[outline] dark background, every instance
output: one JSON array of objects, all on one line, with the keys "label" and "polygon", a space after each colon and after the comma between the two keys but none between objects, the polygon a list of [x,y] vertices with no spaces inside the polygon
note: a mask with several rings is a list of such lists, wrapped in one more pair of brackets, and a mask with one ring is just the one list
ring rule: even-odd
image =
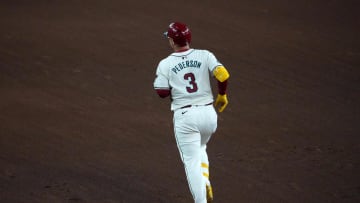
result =
[{"label": "dark background", "polygon": [[231,73],[228,94],[230,103],[227,109],[219,115],[218,130],[207,147],[211,165],[210,172],[216,203],[239,202],[307,202],[360,202],[359,132],[360,74],[359,1],[314,0],[291,1],[281,0],[223,0],[174,1],[156,0],[151,1],[39,0],[3,0],[0,6],[0,202],[175,202],[192,202],[173,134],[170,101],[160,99],[153,90],[153,82],[158,62],[172,52],[162,35],[171,21],[182,21],[188,24],[193,34],[192,48],[211,50]]}]

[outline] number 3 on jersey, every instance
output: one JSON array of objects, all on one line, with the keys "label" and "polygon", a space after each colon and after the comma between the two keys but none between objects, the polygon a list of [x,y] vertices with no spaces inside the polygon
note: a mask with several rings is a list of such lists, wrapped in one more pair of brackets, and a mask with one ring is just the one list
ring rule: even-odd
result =
[{"label": "number 3 on jersey", "polygon": [[186,88],[187,92],[192,93],[196,92],[198,89],[197,83],[195,81],[195,77],[193,73],[187,73],[184,75],[184,79],[188,81],[190,82],[188,83],[192,86],[186,86]]}]

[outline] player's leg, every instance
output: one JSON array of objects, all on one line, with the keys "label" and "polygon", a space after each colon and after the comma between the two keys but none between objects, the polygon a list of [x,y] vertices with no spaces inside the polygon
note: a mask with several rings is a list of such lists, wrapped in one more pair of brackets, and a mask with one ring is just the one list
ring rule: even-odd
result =
[{"label": "player's leg", "polygon": [[205,186],[202,186],[206,188],[206,195],[207,201],[208,203],[213,201],[213,192],[212,187],[210,181],[209,164],[208,157],[206,151],[206,145],[205,145],[201,147],[201,163],[202,173],[205,184]]},{"label": "player's leg", "polygon": [[[189,187],[196,203],[199,203],[206,202],[206,192],[204,187],[205,183],[203,177],[201,167],[200,168],[201,162],[201,151],[199,147],[200,142],[200,138],[197,142],[187,142],[189,143],[179,142],[178,144],[184,165]],[[200,137],[200,135],[195,135],[196,137]]]},{"label": "player's leg", "polygon": [[207,144],[209,141],[212,135],[216,130],[217,126],[217,115],[215,109],[211,106],[205,106],[203,110],[201,112],[199,118],[199,128],[201,135],[201,159],[202,163],[201,163],[203,171],[204,176],[206,179],[206,183],[210,184],[209,179],[209,162],[207,153],[206,148],[207,150]]},{"label": "player's leg", "polygon": [[198,128],[201,134],[201,146],[205,146],[204,150],[206,153],[206,145],[209,141],[211,137],[215,132],[217,128],[217,114],[214,108],[215,107],[208,105],[210,106],[204,106],[200,108],[196,109],[198,110],[197,123]]},{"label": "player's leg", "polygon": [[205,184],[202,173],[201,164],[202,151],[200,147],[201,143],[201,136],[196,126],[192,121],[192,117],[191,110],[187,110],[189,111],[185,114],[174,112],[174,130],[177,144],[180,154],[182,162],[183,161],[186,174],[190,190],[196,203],[206,203],[206,189],[203,187]]},{"label": "player's leg", "polygon": [[201,164],[203,176],[203,178],[206,184],[206,188],[207,198],[208,202],[211,202],[213,199],[213,194],[212,187],[210,182],[209,163],[207,152],[206,150],[207,144],[210,139],[212,135],[216,130],[217,126],[217,115],[215,110],[212,105],[207,107],[205,106],[201,114],[199,121],[200,121],[199,126],[199,127],[201,134],[202,141],[201,142]]},{"label": "player's leg", "polygon": [[202,174],[206,184],[208,185],[210,184],[209,177],[209,163],[208,156],[206,150],[206,145],[202,145],[201,148],[201,162]]}]

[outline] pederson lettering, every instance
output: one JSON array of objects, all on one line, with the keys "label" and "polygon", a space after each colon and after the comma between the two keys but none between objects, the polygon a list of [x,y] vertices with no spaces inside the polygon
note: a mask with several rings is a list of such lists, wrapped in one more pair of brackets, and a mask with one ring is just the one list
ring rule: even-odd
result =
[{"label": "pederson lettering", "polygon": [[200,68],[202,63],[198,61],[194,60],[186,60],[186,61],[179,63],[172,68],[172,71],[176,74],[182,70],[188,68]]}]

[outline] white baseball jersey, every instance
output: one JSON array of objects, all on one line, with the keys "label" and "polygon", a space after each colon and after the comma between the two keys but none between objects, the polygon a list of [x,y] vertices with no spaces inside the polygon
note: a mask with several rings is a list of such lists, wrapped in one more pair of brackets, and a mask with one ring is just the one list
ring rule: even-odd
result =
[{"label": "white baseball jersey", "polygon": [[164,59],[160,61],[156,71],[156,78],[154,82],[154,89],[170,89],[172,99],[171,110],[175,110],[187,105],[204,105],[213,102],[213,96],[209,76],[213,76],[213,69],[222,65],[211,52],[207,50],[190,49],[183,52],[177,52],[173,53]]}]

